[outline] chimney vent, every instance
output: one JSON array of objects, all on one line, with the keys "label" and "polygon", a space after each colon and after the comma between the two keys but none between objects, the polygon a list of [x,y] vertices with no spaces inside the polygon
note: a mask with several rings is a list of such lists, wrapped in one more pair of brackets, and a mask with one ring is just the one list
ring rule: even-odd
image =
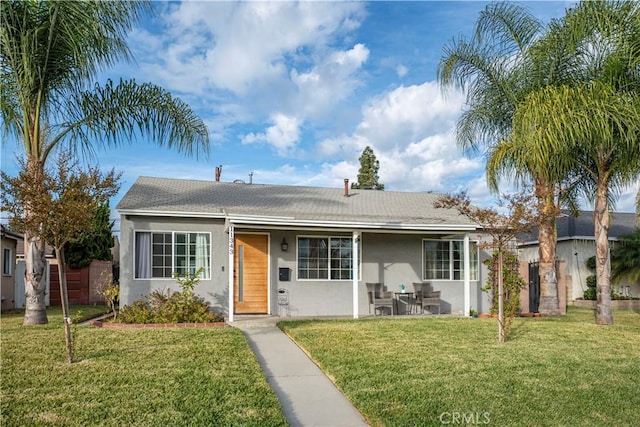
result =
[{"label": "chimney vent", "polygon": [[350,179],[346,178],[344,180],[344,195],[345,197],[349,197],[349,180]]},{"label": "chimney vent", "polygon": [[219,182],[221,177],[222,165],[215,167],[215,181],[218,182]]}]

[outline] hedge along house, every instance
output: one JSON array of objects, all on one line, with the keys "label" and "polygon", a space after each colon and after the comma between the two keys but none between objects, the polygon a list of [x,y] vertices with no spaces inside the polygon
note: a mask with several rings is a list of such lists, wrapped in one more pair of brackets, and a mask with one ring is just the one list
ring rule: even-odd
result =
[{"label": "hedge along house", "polygon": [[178,290],[172,274],[205,270],[195,291],[232,322],[238,314],[280,315],[286,302],[286,314],[294,316],[358,316],[371,314],[366,283],[383,283],[386,290],[399,292],[403,284],[411,292],[413,282],[427,282],[432,291],[441,291],[441,312],[457,314],[469,313],[470,308],[488,312],[490,302],[480,289],[485,276],[480,260],[489,256],[476,243],[483,237],[476,226],[453,210],[433,208],[436,194],[363,190],[349,190],[347,179],[343,189],[236,183],[139,177],[117,206],[121,219],[120,273],[121,305],[144,299],[152,290]]}]

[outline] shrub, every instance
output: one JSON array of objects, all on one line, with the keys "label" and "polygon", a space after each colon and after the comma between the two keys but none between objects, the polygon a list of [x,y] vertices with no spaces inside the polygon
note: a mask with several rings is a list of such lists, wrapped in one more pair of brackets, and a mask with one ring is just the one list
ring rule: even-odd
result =
[{"label": "shrub", "polygon": [[586,267],[591,270],[595,270],[596,268],[596,256],[591,256],[593,257],[588,258],[585,262]]},{"label": "shrub", "polygon": [[[597,298],[597,294],[596,287],[589,287],[584,292],[584,299],[587,300],[596,300]],[[612,287],[610,292],[612,300],[627,300],[632,299],[632,298],[623,294],[616,292]]]},{"label": "shrub", "polygon": [[130,323],[134,324],[139,323],[141,324],[146,323],[153,323],[153,315],[148,304],[143,301],[135,301],[131,306],[127,305],[120,309],[120,316],[118,321],[122,323]]},{"label": "shrub", "polygon": [[153,291],[148,297],[148,301],[137,301],[131,306],[124,306],[120,312],[120,322],[125,323],[174,323],[215,322],[224,320],[221,316],[210,311],[208,304],[204,299],[195,295],[193,290],[199,281],[200,269],[196,273],[192,274],[187,273],[183,275],[173,274],[182,291],[176,292]]},{"label": "shrub", "polygon": [[584,291],[583,298],[584,296],[584,300],[596,300],[596,288],[594,287],[589,287]]},{"label": "shrub", "polygon": [[103,297],[106,303],[110,308],[112,312],[115,320],[117,316],[117,306],[119,299],[119,285],[113,281],[113,274],[103,271],[100,275],[97,281],[97,287],[96,289],[99,295]]},{"label": "shrub", "polygon": [[597,278],[595,275],[591,275],[586,278],[586,283],[588,288],[594,288],[594,290],[597,286]]}]

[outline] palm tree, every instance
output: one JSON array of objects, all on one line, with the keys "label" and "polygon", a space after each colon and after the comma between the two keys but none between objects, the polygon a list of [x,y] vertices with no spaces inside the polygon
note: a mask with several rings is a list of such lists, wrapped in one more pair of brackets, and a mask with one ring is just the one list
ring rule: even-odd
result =
[{"label": "palm tree", "polygon": [[[131,60],[131,55],[126,43],[126,34],[143,15],[152,10],[150,3],[135,1],[85,1],[3,1],[0,11],[0,113],[4,134],[17,138],[23,143],[28,166],[43,170],[52,151],[62,149],[92,155],[96,143],[111,146],[118,146],[144,135],[162,146],[174,147],[187,154],[207,153],[209,142],[207,128],[190,107],[161,88],[149,83],[139,84],[134,81],[108,82],[104,85],[93,85],[98,73],[122,60]],[[48,323],[44,303],[45,269],[44,242],[27,232],[25,238],[26,275],[25,285],[26,295],[25,324]]]},{"label": "palm tree", "polygon": [[640,228],[637,228],[629,234],[619,237],[620,244],[613,249],[611,255],[612,276],[611,277],[613,282],[620,282],[625,280],[631,283],[636,283],[640,282]]},{"label": "palm tree", "polygon": [[597,292],[596,324],[613,324],[610,289],[610,269],[608,231],[610,223],[609,210],[619,189],[634,183],[640,175],[640,21],[640,5],[632,2],[584,2],[567,13],[561,25],[555,28],[556,36],[570,41],[574,51],[570,52],[571,79],[564,84],[546,86],[530,94],[514,116],[513,131],[509,143],[513,152],[527,152],[529,156],[551,159],[557,173],[575,179],[576,188],[594,202],[594,223],[595,227]]},{"label": "palm tree", "polygon": [[[481,14],[476,24],[476,32],[470,40],[463,37],[446,44],[438,69],[438,76],[443,87],[455,86],[466,91],[466,108],[457,123],[457,138],[459,145],[466,149],[478,150],[478,145],[484,145],[488,157],[487,178],[490,186],[494,191],[498,191],[498,177],[508,168],[508,163],[503,163],[495,150],[498,144],[511,136],[514,116],[527,95],[548,82],[560,78],[554,73],[563,57],[562,52],[555,44],[549,44],[555,50],[544,55],[536,48],[536,43],[542,32],[544,26],[523,7],[513,3],[491,3]],[[546,176],[538,167],[545,162],[535,163],[523,161],[520,178],[524,181],[533,181],[535,193],[539,201],[539,247],[541,295],[540,312],[549,315],[560,314],[555,267],[556,245],[556,218],[558,210],[556,196],[557,181],[554,176]]]}]

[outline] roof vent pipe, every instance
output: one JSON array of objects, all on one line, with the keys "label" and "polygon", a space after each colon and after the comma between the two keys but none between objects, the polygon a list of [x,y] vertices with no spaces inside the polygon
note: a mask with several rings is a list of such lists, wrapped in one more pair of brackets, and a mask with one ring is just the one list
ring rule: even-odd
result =
[{"label": "roof vent pipe", "polygon": [[344,196],[347,197],[349,196],[349,180],[350,179],[346,178],[344,180]]},{"label": "roof vent pipe", "polygon": [[218,182],[219,182],[221,177],[222,165],[215,167],[215,181]]}]

